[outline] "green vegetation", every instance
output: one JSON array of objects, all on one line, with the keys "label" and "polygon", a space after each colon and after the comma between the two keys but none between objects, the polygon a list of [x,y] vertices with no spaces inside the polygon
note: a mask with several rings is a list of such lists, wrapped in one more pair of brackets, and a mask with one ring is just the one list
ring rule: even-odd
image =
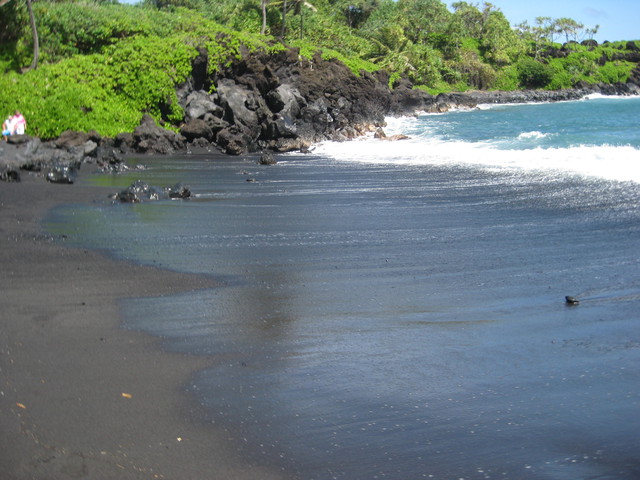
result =
[{"label": "green vegetation", "polygon": [[285,48],[258,35],[232,31],[206,18],[194,11],[183,8],[174,8],[169,11],[115,4],[77,3],[42,3],[34,4],[35,14],[40,20],[39,34],[42,42],[39,68],[20,74],[18,66],[30,61],[29,30],[25,28],[24,37],[16,38],[13,49],[6,49],[0,62],[6,71],[0,78],[0,111],[7,114],[19,107],[29,121],[29,133],[44,138],[54,138],[67,129],[86,131],[93,129],[104,136],[114,136],[119,133],[134,130],[145,112],[170,126],[179,124],[184,114],[177,102],[175,86],[185,80],[191,71],[191,62],[198,54],[198,48],[206,48],[209,53],[209,71],[213,72],[240,56],[240,46],[268,51]]},{"label": "green vegetation", "polygon": [[144,112],[169,126],[178,126],[183,117],[174,89],[189,76],[191,62],[202,48],[209,52],[209,73],[215,72],[241,56],[241,46],[273,53],[291,45],[299,48],[301,57],[311,58],[319,49],[324,58],[338,58],[355,73],[385,69],[391,74],[391,84],[403,75],[417,87],[435,94],[444,91],[476,89],[569,88],[586,83],[625,82],[636,65],[638,43],[617,42],[598,45],[590,40],[599,27],[587,28],[572,19],[537,18],[535,26],[523,24],[513,29],[501,11],[487,2],[481,6],[463,1],[454,3],[451,11],[439,0],[145,0],[139,5],[124,5],[111,0],[77,1],[41,1],[31,4],[38,35],[33,35],[27,0],[0,0],[0,111],[3,115],[19,107],[29,120],[29,133],[51,139],[67,129],[86,131],[93,128],[106,137],[134,129]]}]

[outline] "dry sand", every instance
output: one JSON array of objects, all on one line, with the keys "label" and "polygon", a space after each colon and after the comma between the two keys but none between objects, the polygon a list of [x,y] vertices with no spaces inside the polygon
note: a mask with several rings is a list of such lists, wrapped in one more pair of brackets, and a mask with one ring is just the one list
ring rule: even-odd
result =
[{"label": "dry sand", "polygon": [[[3,480],[24,479],[267,479],[284,478],[280,474],[240,459],[231,447],[234,433],[203,421],[204,415],[196,401],[184,392],[184,384],[196,370],[213,363],[217,359],[162,352],[158,340],[145,334],[121,330],[117,300],[125,297],[156,296],[215,286],[213,279],[164,271],[115,261],[96,252],[64,247],[41,232],[39,223],[45,213],[55,204],[103,201],[110,192],[95,186],[49,184],[41,177],[21,172],[22,183],[0,183],[0,460],[0,476]],[[11,159],[6,147],[0,163]]]}]

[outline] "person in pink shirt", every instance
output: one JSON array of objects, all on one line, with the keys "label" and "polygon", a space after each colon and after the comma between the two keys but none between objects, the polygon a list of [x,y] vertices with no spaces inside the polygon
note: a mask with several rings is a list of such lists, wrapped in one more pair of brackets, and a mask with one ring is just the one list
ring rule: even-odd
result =
[{"label": "person in pink shirt", "polygon": [[20,111],[16,110],[13,118],[13,122],[14,130],[13,134],[20,135],[24,135],[27,125],[26,120]]}]

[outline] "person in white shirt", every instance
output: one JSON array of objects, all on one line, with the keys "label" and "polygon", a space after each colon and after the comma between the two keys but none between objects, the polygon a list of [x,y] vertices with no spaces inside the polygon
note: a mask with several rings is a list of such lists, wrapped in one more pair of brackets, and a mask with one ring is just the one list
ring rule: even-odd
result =
[{"label": "person in white shirt", "polygon": [[7,141],[7,136],[12,135],[15,129],[14,122],[14,117],[15,116],[11,115],[3,122],[2,129],[2,133],[4,141]]}]

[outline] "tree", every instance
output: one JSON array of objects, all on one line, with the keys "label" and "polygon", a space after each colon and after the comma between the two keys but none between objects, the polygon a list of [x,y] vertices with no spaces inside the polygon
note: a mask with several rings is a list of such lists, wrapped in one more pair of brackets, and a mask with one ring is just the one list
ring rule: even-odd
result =
[{"label": "tree", "polygon": [[371,13],[363,24],[359,29],[359,33],[368,38],[376,36],[381,29],[390,25],[395,25],[398,14],[398,7],[396,2],[392,0],[381,0],[379,6],[374,10]]},{"label": "tree", "polygon": [[564,35],[567,43],[571,40],[576,41],[578,40],[578,36],[581,31],[584,27],[584,25],[570,18],[560,18],[555,21],[556,32]]},{"label": "tree", "polygon": [[482,35],[484,20],[483,16],[476,4],[471,4],[464,1],[461,1],[452,3],[454,13],[444,34],[441,42],[436,46],[445,54],[447,58],[453,59],[460,55],[460,50],[465,38],[480,39]]},{"label": "tree", "polygon": [[485,3],[485,7],[483,11],[483,25],[480,45],[484,53],[485,58],[494,63],[504,65],[510,63],[510,53],[517,51],[519,42],[507,19],[500,10],[494,10],[494,6],[489,3]]},{"label": "tree", "polygon": [[[29,69],[36,69],[38,64],[39,54],[39,42],[35,19],[31,3],[31,0],[26,0],[30,20],[30,24],[32,32],[33,37],[34,49],[34,53],[32,62]],[[12,0],[0,0],[0,8],[6,4]]]},{"label": "tree", "polygon": [[[304,26],[304,13],[303,6],[317,13],[316,7],[310,3],[304,0],[293,0],[289,6],[288,0],[282,0],[282,15],[281,38],[284,39],[286,32],[286,16],[288,11],[293,8],[295,14],[298,14],[300,18],[300,38],[304,37],[303,36]],[[274,2],[273,5],[277,5],[281,2]],[[266,22],[265,17],[263,17],[263,22]]]},{"label": "tree", "polygon": [[349,29],[358,29],[361,25],[365,23],[371,14],[376,11],[380,4],[379,0],[335,0],[331,2],[333,8],[338,9],[344,15],[344,19]]},{"label": "tree", "polygon": [[26,0],[29,13],[31,29],[32,31],[34,47],[34,54],[32,63],[30,67],[32,69],[36,69],[38,64],[39,54],[39,41],[38,34],[32,7],[31,0]]},{"label": "tree", "polygon": [[287,4],[287,0],[283,0],[282,5],[282,22],[281,33],[281,37],[284,41],[286,29],[286,22]]},{"label": "tree", "polygon": [[476,4],[472,4],[462,1],[452,3],[454,11],[454,16],[460,23],[462,29],[461,34],[466,37],[480,38],[483,27],[483,16]]},{"label": "tree", "polygon": [[[196,3],[191,0],[144,0],[143,3],[145,6],[150,5],[157,9],[174,9],[178,7],[183,7],[192,9],[196,8]],[[100,2],[105,3],[109,3],[110,0],[97,0]]]},{"label": "tree", "polygon": [[398,7],[399,11],[398,20],[403,26],[406,36],[414,43],[419,43],[428,42],[430,35],[435,34],[444,34],[452,16],[445,4],[438,0],[398,0]]},{"label": "tree", "polygon": [[371,38],[374,45],[375,49],[369,59],[373,62],[392,72],[400,72],[404,73],[415,69],[411,62],[409,52],[412,46],[412,42],[406,37],[401,27],[397,25],[389,25],[382,28],[377,32],[376,36]]},{"label": "tree", "polygon": [[546,38],[549,42],[553,43],[555,41],[556,27],[556,21],[551,18],[546,16],[536,17],[536,27],[541,38]]},{"label": "tree", "polygon": [[530,26],[526,21],[516,26],[520,35],[525,42],[530,42],[533,48],[534,58],[538,59],[545,45],[553,42],[554,34],[554,23],[550,17],[536,17],[536,26]]},{"label": "tree", "polygon": [[585,33],[588,37],[589,40],[593,40],[594,35],[596,35],[599,30],[600,26],[598,25],[596,25],[596,26],[590,29],[586,28]]},{"label": "tree", "polygon": [[268,0],[261,0],[261,8],[262,18],[261,35],[265,35],[266,31],[267,19],[267,6]]}]

